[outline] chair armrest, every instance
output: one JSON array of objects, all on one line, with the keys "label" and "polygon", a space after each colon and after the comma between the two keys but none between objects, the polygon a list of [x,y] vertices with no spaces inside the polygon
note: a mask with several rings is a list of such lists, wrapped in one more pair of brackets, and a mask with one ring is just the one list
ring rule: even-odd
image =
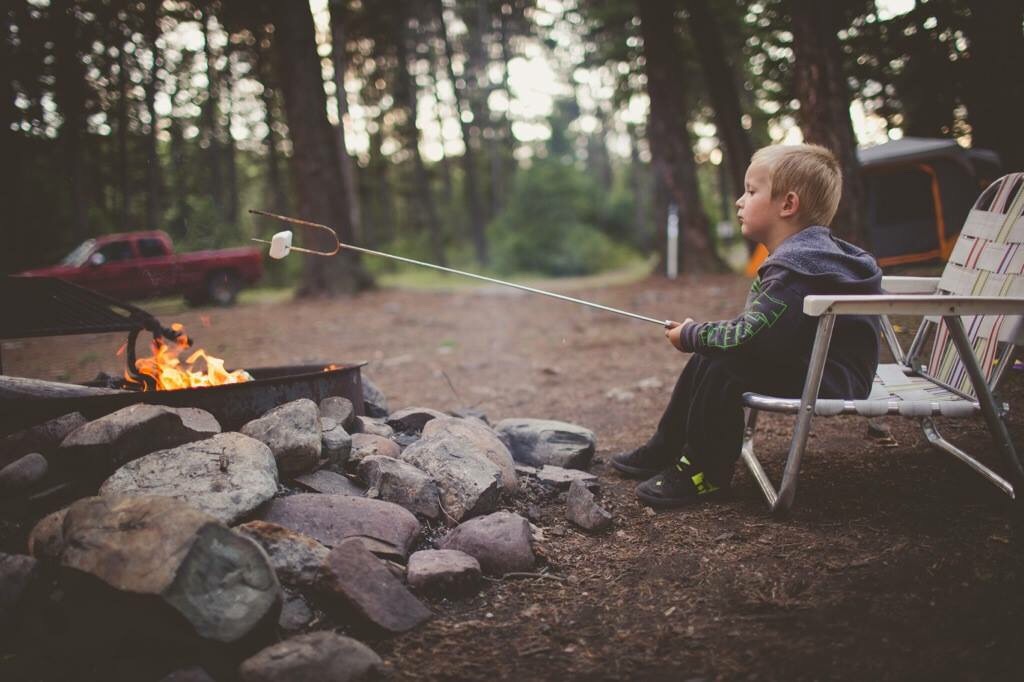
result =
[{"label": "chair armrest", "polygon": [[884,276],[883,275],[881,287],[886,293],[895,295],[912,294],[933,294],[937,291],[941,278],[937,277]]},{"label": "chair armrest", "polygon": [[889,315],[893,314],[931,316],[964,315],[1024,315],[1024,298],[935,295],[809,295],[804,298],[803,313],[816,317],[826,314],[845,315],[849,314],[868,315]]}]

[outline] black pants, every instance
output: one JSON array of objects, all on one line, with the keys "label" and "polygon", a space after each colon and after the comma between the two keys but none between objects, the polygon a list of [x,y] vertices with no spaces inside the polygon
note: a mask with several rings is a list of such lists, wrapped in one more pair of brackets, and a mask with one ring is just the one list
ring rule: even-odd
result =
[{"label": "black pants", "polygon": [[675,461],[683,455],[714,484],[721,487],[730,484],[735,463],[740,456],[744,425],[742,393],[762,387],[754,386],[747,373],[730,361],[717,357],[694,354],[689,360],[679,378],[655,433],[647,443],[647,447]]},{"label": "black pants", "polygon": [[[728,486],[741,451],[744,426],[742,396],[746,391],[782,397],[800,398],[807,371],[806,364],[778,357],[771,360],[745,359],[727,355],[708,356],[698,353],[691,356],[680,376],[655,433],[645,447],[673,462],[684,456],[716,486]],[[822,398],[865,398],[869,394],[874,368],[865,380],[829,358],[826,363],[818,395]]]}]

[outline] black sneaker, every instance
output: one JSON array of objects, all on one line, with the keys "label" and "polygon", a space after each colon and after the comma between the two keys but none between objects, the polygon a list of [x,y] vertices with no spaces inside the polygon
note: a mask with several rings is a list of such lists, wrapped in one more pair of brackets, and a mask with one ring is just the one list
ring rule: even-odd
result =
[{"label": "black sneaker", "polygon": [[645,445],[632,451],[613,455],[610,461],[612,467],[632,478],[645,479],[657,473],[673,462],[672,455],[666,455],[651,450]]},{"label": "black sneaker", "polygon": [[691,467],[680,465],[672,465],[660,473],[638,485],[635,491],[638,498],[643,502],[653,507],[664,508],[679,507],[720,498],[724,496],[726,489],[714,485],[704,477],[703,473],[694,471]]}]

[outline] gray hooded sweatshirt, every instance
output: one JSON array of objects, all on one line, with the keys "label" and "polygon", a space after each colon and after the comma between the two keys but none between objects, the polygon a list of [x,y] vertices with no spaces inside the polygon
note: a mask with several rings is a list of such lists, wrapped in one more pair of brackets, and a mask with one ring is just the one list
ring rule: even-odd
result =
[{"label": "gray hooded sweatshirt", "polygon": [[[805,380],[818,319],[803,314],[803,297],[812,294],[881,294],[881,272],[873,256],[862,249],[833,236],[827,227],[811,226],[785,240],[762,264],[753,283],[743,312],[733,320],[689,324],[682,330],[683,350],[711,356],[725,356],[748,390],[798,398]],[[877,366],[879,349],[878,319],[873,316],[838,316],[834,330],[819,395],[826,398],[867,398]]]}]

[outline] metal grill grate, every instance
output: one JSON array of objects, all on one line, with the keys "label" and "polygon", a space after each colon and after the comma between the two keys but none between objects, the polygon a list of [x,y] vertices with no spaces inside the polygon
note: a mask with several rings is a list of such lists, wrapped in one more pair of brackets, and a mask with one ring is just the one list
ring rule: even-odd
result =
[{"label": "metal grill grate", "polygon": [[157,334],[162,330],[159,321],[147,312],[85,288],[55,278],[8,276],[0,280],[0,337],[5,339],[139,330],[147,329]]}]

